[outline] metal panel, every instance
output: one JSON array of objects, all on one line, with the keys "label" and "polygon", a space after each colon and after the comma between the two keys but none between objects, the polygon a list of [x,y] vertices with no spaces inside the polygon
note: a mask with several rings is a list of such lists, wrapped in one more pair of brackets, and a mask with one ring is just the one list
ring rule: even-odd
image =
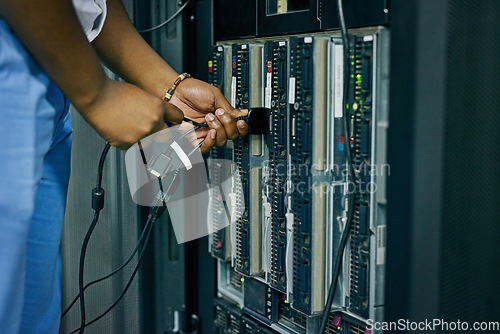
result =
[{"label": "metal panel", "polygon": [[[72,107],[73,125],[74,129],[71,166],[72,170],[69,189],[65,222],[62,239],[63,273],[63,290],[62,307],[66,308],[78,293],[78,265],[82,241],[93,216],[93,212],[90,206],[91,191],[95,184],[98,160],[105,143]],[[130,198],[124,167],[124,153],[112,148],[106,160],[102,186],[106,189],[106,202],[97,227],[89,244],[86,260],[85,273],[85,282],[99,278],[111,272],[124,262],[136,245],[137,239],[138,220],[136,207]],[[124,298],[109,315],[89,327],[87,333],[139,333],[140,311],[138,307],[139,292],[137,277]],[[121,293],[137,261],[133,260],[123,272],[106,281],[88,289],[86,293],[87,318],[91,320],[107,309]],[[79,327],[80,321],[78,303],[63,320],[60,331],[66,333]]]}]

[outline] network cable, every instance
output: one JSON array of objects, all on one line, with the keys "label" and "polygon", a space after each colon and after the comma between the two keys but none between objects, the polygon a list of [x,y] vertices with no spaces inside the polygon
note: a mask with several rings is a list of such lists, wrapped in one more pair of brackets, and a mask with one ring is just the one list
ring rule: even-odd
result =
[{"label": "network cable", "polygon": [[174,14],[163,22],[157,25],[147,29],[142,29],[137,31],[140,33],[145,33],[154,31],[159,29],[167,25],[179,15],[187,6],[190,2],[192,0],[187,0]]},{"label": "network cable", "polygon": [[344,97],[343,101],[344,117],[344,135],[346,139],[346,157],[349,171],[347,181],[353,180],[354,185],[354,189],[348,198],[348,207],[347,218],[341,238],[336,256],[332,265],[333,270],[332,277],[332,281],[328,290],[328,297],[322,317],[319,333],[324,333],[333,302],[339,276],[342,264],[342,260],[352,226],[354,215],[354,206],[356,194],[356,185],[357,179],[356,172],[353,161],[350,143],[350,137],[348,117],[346,102],[348,98],[348,92],[350,80],[350,61],[349,57],[350,51],[349,37],[347,31],[343,10],[343,5],[342,0],[337,0],[337,12],[340,24],[342,37],[344,48],[343,47],[344,67],[344,80],[345,84],[343,93]]},{"label": "network cable", "polygon": [[79,287],[80,301],[81,323],[81,328],[80,333],[83,333],[86,316],[85,310],[84,291],[84,286],[83,282],[84,274],[84,264],[87,247],[91,236],[98,222],[100,212],[104,206],[104,189],[101,187],[102,183],[102,173],[105,160],[110,148],[110,144],[107,143],[101,155],[98,166],[98,172],[96,186],[92,191],[92,207],[94,211],[94,217],[86,234],[81,250],[79,265]]},{"label": "network cable", "polygon": [[[113,276],[125,268],[132,260],[135,256],[139,250],[140,246],[144,240],[149,226],[152,224],[149,220],[146,223],[144,228],[140,236],[137,244],[131,255],[129,257],[122,265],[109,274],[93,281],[88,283],[84,287],[84,291],[91,286],[103,281]],[[61,319],[67,314],[80,298],[80,294],[78,294],[73,300],[69,306],[65,309],[61,316]],[[147,238],[146,240],[145,245],[147,242]]]},{"label": "network cable", "polygon": [[[102,182],[103,165],[110,148],[109,142],[107,143],[101,155],[99,162],[96,188],[93,189],[92,196],[92,207],[95,211],[94,218],[85,236],[80,258],[79,273],[79,294],[68,308],[63,315],[65,315],[74,304],[79,297],[80,301],[81,323],[79,328],[69,333],[71,334],[76,333],[84,334],[85,327],[99,320],[111,311],[121,300],[128,290],[142,262],[153,226],[157,219],[162,215],[166,208],[166,203],[175,191],[178,184],[180,171],[183,165],[181,164],[174,170],[172,179],[166,191],[164,192],[160,176],[158,177],[160,188],[159,192],[150,208],[148,219],[140,239],[146,234],[146,239],[139,255],[138,262],[124,290],[118,298],[107,310],[97,317],[87,323],[86,319],[84,293],[85,289],[91,285],[95,284],[112,276],[124,268],[132,259],[137,252],[140,245],[140,240],[132,255],[125,263],[110,274],[92,282],[84,286],[83,283],[84,264],[86,251],[90,238],[97,224],[100,212],[103,208],[104,204],[104,190],[101,186]],[[188,157],[195,153],[203,143],[204,140],[197,144],[187,156]],[[192,133],[196,128],[187,131]],[[182,137],[186,136],[185,132]]]}]

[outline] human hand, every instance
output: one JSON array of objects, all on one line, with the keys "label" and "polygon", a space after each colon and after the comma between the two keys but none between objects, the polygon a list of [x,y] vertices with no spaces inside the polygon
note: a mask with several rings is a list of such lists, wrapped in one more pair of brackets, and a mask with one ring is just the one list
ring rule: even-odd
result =
[{"label": "human hand", "polygon": [[228,139],[235,139],[241,135],[246,135],[248,132],[248,126],[243,120],[235,121],[235,118],[245,116],[249,113],[248,112],[234,109],[224,97],[219,89],[207,83],[193,78],[189,78],[184,80],[177,88],[170,101],[182,111],[186,117],[200,123],[207,122],[209,128],[202,128],[197,131],[197,138],[206,138],[200,149],[204,153],[208,152],[214,145],[221,146],[226,145]]},{"label": "human hand", "polygon": [[179,124],[182,122],[183,114],[177,107],[133,85],[115,81],[109,79],[104,85],[102,90],[92,103],[78,109],[82,115],[97,132],[113,146],[123,149],[127,149],[141,139],[151,134],[167,128],[165,121],[174,124]]}]

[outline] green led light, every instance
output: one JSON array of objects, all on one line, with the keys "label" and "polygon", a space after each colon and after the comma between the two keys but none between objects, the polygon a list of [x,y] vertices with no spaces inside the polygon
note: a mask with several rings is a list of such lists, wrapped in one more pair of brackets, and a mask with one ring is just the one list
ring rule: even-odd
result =
[{"label": "green led light", "polygon": [[346,104],[346,109],[349,109],[349,104]]},{"label": "green led light", "polygon": [[354,78],[354,74],[353,75],[352,73],[351,78]]},{"label": "green led light", "polygon": [[353,59],[356,57],[353,55],[350,57]]},{"label": "green led light", "polygon": [[351,65],[354,65],[356,63],[352,62],[351,61]]}]

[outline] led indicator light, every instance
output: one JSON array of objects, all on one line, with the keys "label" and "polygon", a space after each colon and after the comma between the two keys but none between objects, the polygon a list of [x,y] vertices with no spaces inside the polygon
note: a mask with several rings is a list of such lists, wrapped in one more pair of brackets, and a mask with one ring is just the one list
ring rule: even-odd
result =
[{"label": "led indicator light", "polygon": [[339,143],[338,146],[338,151],[344,151],[344,145]]},{"label": "led indicator light", "polygon": [[239,280],[242,282],[244,282],[244,277],[243,277]]},{"label": "led indicator light", "polygon": [[232,59],[233,62],[236,62],[236,56],[233,56]]}]

